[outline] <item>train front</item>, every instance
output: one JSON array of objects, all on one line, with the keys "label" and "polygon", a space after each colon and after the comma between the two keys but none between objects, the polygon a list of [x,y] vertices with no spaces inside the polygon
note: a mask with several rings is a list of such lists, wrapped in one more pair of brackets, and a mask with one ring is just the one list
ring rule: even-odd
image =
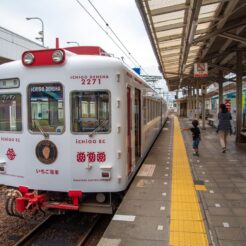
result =
[{"label": "train front", "polygon": [[124,119],[124,115],[119,113],[119,107],[112,107],[112,102],[117,102],[120,97],[119,81],[121,70],[121,65],[116,59],[106,56],[99,47],[78,47],[67,49],[54,49],[24,52],[22,60],[0,66],[0,183],[15,188],[8,190],[6,208],[8,215],[22,216],[28,210],[39,211],[45,208],[63,210],[77,210],[91,212],[111,213],[113,209],[112,201],[114,192],[124,190],[126,182],[123,173],[127,173],[126,167],[120,164],[125,162],[120,153],[125,140],[119,137],[119,125]]}]

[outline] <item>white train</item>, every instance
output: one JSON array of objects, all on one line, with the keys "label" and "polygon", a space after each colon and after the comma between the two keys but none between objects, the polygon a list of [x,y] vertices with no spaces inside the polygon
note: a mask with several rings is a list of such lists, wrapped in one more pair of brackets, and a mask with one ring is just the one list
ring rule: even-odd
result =
[{"label": "white train", "polygon": [[13,188],[8,194],[6,204],[7,213],[11,215],[19,215],[29,210],[34,211],[41,208],[76,210],[90,212],[112,213],[113,209],[113,203],[116,195],[125,190],[163,126],[167,116],[167,104],[143,79],[124,65],[119,59],[109,56],[100,47],[70,47],[62,49],[61,48],[23,52],[22,60],[7,63],[0,66],[0,183]]}]

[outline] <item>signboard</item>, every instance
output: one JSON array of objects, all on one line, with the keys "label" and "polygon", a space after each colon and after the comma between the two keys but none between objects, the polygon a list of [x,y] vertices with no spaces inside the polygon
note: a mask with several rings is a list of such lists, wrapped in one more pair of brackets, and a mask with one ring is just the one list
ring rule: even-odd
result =
[{"label": "signboard", "polygon": [[132,69],[136,72],[136,73],[140,75],[141,73],[141,69],[138,67],[136,67]]},{"label": "signboard", "polygon": [[182,89],[182,92],[183,96],[187,95],[187,90],[186,89]]},{"label": "signboard", "polygon": [[225,100],[225,104],[228,111],[231,112],[231,99],[225,99],[224,102]]},{"label": "signboard", "polygon": [[208,75],[208,67],[207,63],[195,63],[194,66],[194,77],[207,77]]},{"label": "signboard", "polygon": [[142,78],[147,82],[155,82],[162,79],[164,78],[161,76],[147,75],[141,75]]},{"label": "signboard", "polygon": [[207,86],[203,84],[202,86],[201,84],[201,89],[202,95],[205,95],[206,94]]}]

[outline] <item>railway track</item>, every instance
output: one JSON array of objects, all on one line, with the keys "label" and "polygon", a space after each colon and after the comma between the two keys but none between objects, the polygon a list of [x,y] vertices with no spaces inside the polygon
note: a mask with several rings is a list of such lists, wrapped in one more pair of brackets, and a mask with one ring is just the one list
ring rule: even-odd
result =
[{"label": "railway track", "polygon": [[54,218],[53,215],[49,215],[46,219],[36,226],[30,231],[25,235],[17,242],[13,245],[16,246],[26,245],[24,244],[27,243],[33,236],[34,238],[34,235],[39,233],[42,228],[49,224],[53,219]]},{"label": "railway track", "polygon": [[19,241],[14,244],[14,246],[18,246],[35,245],[35,246],[42,245],[61,245],[81,246],[85,244],[88,238],[98,222],[100,218],[100,215],[85,214],[81,215],[81,214],[74,215],[67,214],[69,215],[50,215],[43,221],[34,228],[20,239]]},{"label": "railway track", "polygon": [[100,215],[96,215],[98,216],[96,217],[91,225],[83,235],[82,234],[76,245],[77,246],[83,246],[86,241],[87,241],[88,237],[89,236],[96,225],[100,218]]}]

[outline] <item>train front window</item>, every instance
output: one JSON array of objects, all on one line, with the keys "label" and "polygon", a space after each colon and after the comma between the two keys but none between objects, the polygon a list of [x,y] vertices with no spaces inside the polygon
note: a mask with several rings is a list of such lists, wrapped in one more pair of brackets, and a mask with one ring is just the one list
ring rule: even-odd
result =
[{"label": "train front window", "polygon": [[29,108],[29,128],[32,132],[36,132],[61,133],[64,131],[64,113],[63,90],[63,86],[59,83],[50,83],[48,84],[33,84],[28,87],[29,101],[28,110]]},{"label": "train front window", "polygon": [[0,94],[0,131],[17,132],[22,130],[22,121],[21,102],[21,95],[19,94]]},{"label": "train front window", "polygon": [[72,132],[82,132],[84,133],[89,132],[109,132],[110,128],[110,105],[109,92],[105,91],[89,91],[77,92],[78,91],[71,93],[72,101],[71,107],[72,115]]}]

